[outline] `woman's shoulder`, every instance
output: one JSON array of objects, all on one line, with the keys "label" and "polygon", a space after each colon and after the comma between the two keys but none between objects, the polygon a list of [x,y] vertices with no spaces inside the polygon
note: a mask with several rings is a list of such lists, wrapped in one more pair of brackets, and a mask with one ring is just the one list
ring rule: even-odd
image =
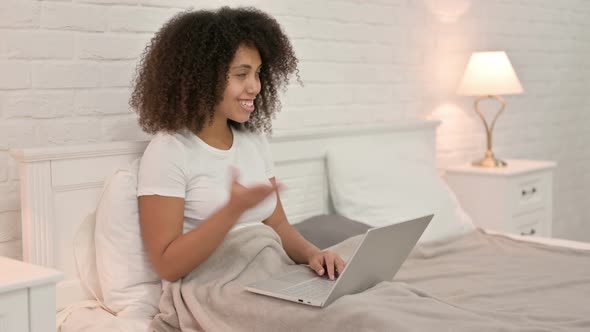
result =
[{"label": "woman's shoulder", "polygon": [[188,143],[186,137],[180,132],[175,132],[171,133],[167,132],[159,132],[153,136],[148,145],[144,153],[156,153],[160,155],[168,155],[176,153],[182,153],[186,151],[187,143]]},{"label": "woman's shoulder", "polygon": [[183,143],[181,137],[174,133],[162,132],[155,134],[141,156],[140,167],[140,174],[158,174],[178,171],[181,173],[185,172],[187,162],[186,161],[187,157],[186,148]]},{"label": "woman's shoulder", "polygon": [[186,130],[181,130],[174,132],[160,132],[153,136],[149,144],[164,145],[182,147],[186,147],[193,143],[194,139],[190,138],[192,134]]}]

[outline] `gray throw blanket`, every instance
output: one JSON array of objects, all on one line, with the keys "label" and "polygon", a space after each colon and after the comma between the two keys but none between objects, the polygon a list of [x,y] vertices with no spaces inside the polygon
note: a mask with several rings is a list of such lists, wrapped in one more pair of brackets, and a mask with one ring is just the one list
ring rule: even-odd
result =
[{"label": "gray throw blanket", "polygon": [[[406,331],[589,331],[590,277],[590,252],[526,243],[499,236],[485,234],[478,230],[455,240],[416,247],[392,282],[383,282],[360,294],[344,296],[325,308],[317,308],[250,293],[243,289],[244,285],[281,273],[290,272],[296,267],[283,250],[278,235],[269,227],[262,225],[240,229],[230,233],[210,258],[184,278],[165,287],[160,304],[160,312],[151,323],[150,331]],[[332,248],[347,260],[358,243],[361,236],[355,236]]]}]

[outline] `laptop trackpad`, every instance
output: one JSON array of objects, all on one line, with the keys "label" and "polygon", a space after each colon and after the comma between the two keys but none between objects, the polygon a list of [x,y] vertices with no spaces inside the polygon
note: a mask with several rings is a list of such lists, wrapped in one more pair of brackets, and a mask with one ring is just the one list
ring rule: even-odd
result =
[{"label": "laptop trackpad", "polygon": [[302,269],[297,271],[273,277],[273,278],[260,281],[254,283],[249,285],[250,287],[262,290],[268,291],[272,291],[276,292],[308,280],[313,279],[318,277],[316,273],[312,271],[307,267],[303,267]]}]

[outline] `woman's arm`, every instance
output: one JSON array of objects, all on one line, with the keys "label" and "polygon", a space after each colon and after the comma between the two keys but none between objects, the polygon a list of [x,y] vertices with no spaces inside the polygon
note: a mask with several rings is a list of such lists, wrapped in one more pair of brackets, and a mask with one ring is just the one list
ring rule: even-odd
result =
[{"label": "woman's arm", "polygon": [[[277,207],[271,216],[262,222],[273,228],[280,237],[286,252],[293,261],[299,264],[307,264],[320,275],[324,274],[324,266],[326,267],[329,277],[333,280],[335,271],[339,273],[343,271],[345,264],[343,260],[337,255],[330,251],[322,251],[304,238],[288,221],[281,202],[278,191],[277,192]],[[274,185],[277,183],[274,177],[268,180]]]},{"label": "woman's arm", "polygon": [[154,269],[161,278],[173,282],[183,277],[207,259],[219,245],[243,212],[241,208],[229,203],[214,213],[197,227],[189,232],[182,234],[184,218],[184,198],[149,195],[139,197],[140,222],[143,241]]},{"label": "woman's arm", "polygon": [[152,264],[160,277],[169,281],[175,281],[187,274],[207,259],[219,245],[229,231],[245,211],[253,207],[280,188],[273,182],[273,186],[263,185],[257,185],[250,187],[244,187],[236,181],[239,174],[238,169],[233,169],[230,197],[227,203],[191,231],[182,235],[184,219],[184,208],[185,200],[181,198],[153,195],[139,196],[139,203],[140,220],[142,237]]},{"label": "woman's arm", "polygon": [[276,209],[270,217],[262,222],[273,228],[276,233],[280,236],[284,248],[289,257],[295,262],[299,264],[308,264],[310,258],[321,251],[321,250],[309,242],[289,223],[284,212],[280,199],[278,199]]}]

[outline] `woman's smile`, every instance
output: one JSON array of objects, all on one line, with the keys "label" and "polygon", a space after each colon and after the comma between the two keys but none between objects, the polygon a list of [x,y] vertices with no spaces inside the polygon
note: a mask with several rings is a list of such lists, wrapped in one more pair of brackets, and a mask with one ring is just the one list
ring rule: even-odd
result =
[{"label": "woman's smile", "polygon": [[250,113],[254,111],[255,110],[254,101],[253,99],[240,99],[239,102],[241,109],[245,111]]}]

